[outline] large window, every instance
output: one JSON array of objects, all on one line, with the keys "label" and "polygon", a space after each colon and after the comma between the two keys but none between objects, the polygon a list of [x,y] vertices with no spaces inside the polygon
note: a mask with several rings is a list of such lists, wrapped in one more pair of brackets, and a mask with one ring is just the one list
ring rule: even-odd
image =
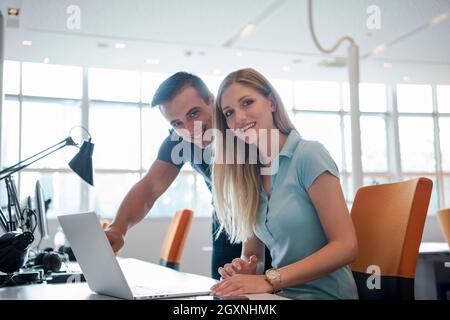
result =
[{"label": "large window", "polygon": [[[2,115],[1,166],[7,167],[48,147],[67,137],[71,129],[72,136],[78,136],[76,126],[82,125],[90,130],[95,146],[94,150],[95,188],[88,187],[67,165],[76,152],[77,148],[67,147],[33,164],[15,176],[21,199],[34,194],[35,181],[40,180],[47,200],[51,198],[49,216],[59,213],[76,212],[82,210],[94,210],[106,218],[112,218],[129,189],[144,175],[156,157],[160,144],[168,135],[170,127],[157,108],[150,109],[150,100],[159,85],[169,74],[90,68],[84,73],[80,67],[6,61],[4,73],[6,95]],[[155,204],[151,212],[153,217],[171,217],[177,209],[193,208],[197,217],[209,217],[212,211],[210,194],[202,178],[187,164],[178,178],[168,190]],[[216,90],[220,80],[216,77],[209,77],[206,83]],[[0,200],[3,207],[6,203],[3,187]],[[88,83],[86,92],[83,92],[84,83]]]},{"label": "large window", "polygon": [[[105,218],[112,218],[129,189],[142,178],[156,158],[160,144],[167,137],[170,127],[157,108],[149,108],[155,90],[170,74],[92,68],[85,70],[80,67],[6,61],[4,72],[5,99],[2,112],[1,166],[9,166],[67,137],[71,128],[80,124],[88,128],[95,144],[94,158],[95,188],[88,187],[68,168],[67,163],[78,150],[68,147],[30,166],[16,177],[22,198],[33,193],[35,181],[39,179],[43,185],[46,198],[51,198],[50,214],[83,210],[95,210]],[[362,83],[360,87],[361,135],[361,148],[364,185],[385,183],[426,175],[435,183],[429,213],[450,205],[450,86],[413,85],[403,84],[394,86],[376,83]],[[339,167],[342,185],[347,201],[351,203],[354,196],[352,185],[352,160],[349,86],[345,83],[316,81],[273,79],[272,83],[279,93],[290,116],[303,138],[318,141],[327,148]],[[170,188],[153,206],[151,217],[168,217],[181,208],[193,208],[197,216],[209,216],[211,212],[211,195],[201,177],[187,164]],[[215,95],[222,77],[200,75]],[[0,199],[3,206],[5,201],[3,190]]]}]

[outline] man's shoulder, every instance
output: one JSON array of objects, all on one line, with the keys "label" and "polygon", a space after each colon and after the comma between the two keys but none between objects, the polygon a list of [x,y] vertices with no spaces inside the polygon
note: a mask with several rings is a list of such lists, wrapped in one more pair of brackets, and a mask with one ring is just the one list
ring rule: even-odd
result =
[{"label": "man's shoulder", "polygon": [[168,135],[163,141],[160,146],[157,157],[157,160],[161,160],[175,165],[180,168],[182,167],[186,160],[181,158],[176,161],[173,158],[173,152],[176,147],[181,143],[188,143],[177,135],[173,130],[170,130]]},{"label": "man's shoulder", "polygon": [[175,134],[173,130],[169,130],[169,132],[167,136],[163,141],[161,144],[162,145],[173,145],[177,144],[182,141],[182,138]]}]

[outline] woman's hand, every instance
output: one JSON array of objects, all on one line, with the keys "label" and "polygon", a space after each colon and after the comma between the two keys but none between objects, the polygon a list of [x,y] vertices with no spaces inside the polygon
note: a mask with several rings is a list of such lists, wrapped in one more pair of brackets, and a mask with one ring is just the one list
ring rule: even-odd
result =
[{"label": "woman's hand", "polygon": [[228,263],[218,269],[218,273],[221,275],[221,279],[226,279],[234,275],[239,274],[256,274],[257,266],[258,259],[257,259],[256,255],[252,255],[248,261],[244,260],[240,258],[236,258],[230,263]]},{"label": "woman's hand", "polygon": [[250,275],[238,274],[222,280],[218,283],[212,286],[210,295],[225,296],[236,296],[248,294],[261,293],[272,293],[273,289],[266,279],[264,275]]}]

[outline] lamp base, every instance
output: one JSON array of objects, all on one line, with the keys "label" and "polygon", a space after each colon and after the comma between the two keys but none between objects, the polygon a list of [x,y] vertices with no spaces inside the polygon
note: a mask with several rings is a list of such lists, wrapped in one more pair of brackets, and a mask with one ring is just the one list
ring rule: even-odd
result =
[{"label": "lamp base", "polygon": [[2,273],[0,271],[0,287],[6,287],[24,285],[29,284],[33,284],[42,283],[44,279],[43,278],[43,272],[38,270],[20,270],[20,271],[8,274]]}]

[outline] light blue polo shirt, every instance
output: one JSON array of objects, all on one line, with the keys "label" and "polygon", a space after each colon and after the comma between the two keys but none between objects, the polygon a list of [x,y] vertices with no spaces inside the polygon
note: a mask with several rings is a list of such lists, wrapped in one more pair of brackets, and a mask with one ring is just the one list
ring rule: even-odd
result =
[{"label": "light blue polo shirt", "polygon": [[[266,191],[261,187],[260,203],[257,222],[254,231],[256,235],[268,248],[271,254],[273,267],[280,268],[308,257],[326,245],[328,241],[315,208],[307,192],[311,185],[320,174],[327,171],[339,178],[339,172],[337,166],[326,149],[319,142],[303,140],[296,130],[291,130],[285,143],[277,158],[271,163],[278,163],[278,167],[271,176],[271,195],[269,200]],[[293,287],[283,289],[282,295],[294,299],[358,299],[356,285],[349,267],[345,266],[321,278]]]}]

